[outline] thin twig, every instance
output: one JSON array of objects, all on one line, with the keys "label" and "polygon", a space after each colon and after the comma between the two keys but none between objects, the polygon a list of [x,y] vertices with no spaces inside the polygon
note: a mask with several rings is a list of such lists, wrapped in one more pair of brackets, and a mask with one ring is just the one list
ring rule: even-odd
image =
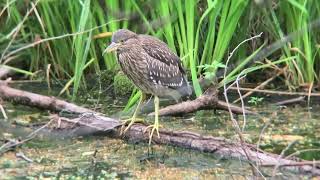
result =
[{"label": "thin twig", "polygon": [[[260,145],[262,137],[262,136],[267,128],[270,124],[270,121],[269,121],[266,123],[265,124],[260,132],[258,140],[256,147],[256,153],[258,154],[260,149]],[[259,167],[260,165],[261,164],[257,162],[256,165],[257,166]]]},{"label": "thin twig", "polygon": [[16,152],[16,157],[20,158],[30,163],[34,162],[33,161],[33,160],[27,157],[24,153],[20,152],[18,152],[17,154]]},{"label": "thin twig", "polygon": [[[240,90],[238,90],[239,97],[241,101],[241,106],[243,114],[243,124],[242,131],[246,130],[245,129],[246,123],[246,118],[245,107],[242,95]],[[241,78],[244,78],[245,76],[245,75],[241,77],[241,73],[242,74],[241,72],[237,77],[236,81],[236,85],[238,89],[240,87],[239,83],[239,79]]]},{"label": "thin twig", "polygon": [[[234,82],[233,82],[228,86],[226,90],[229,90],[229,88],[233,88],[231,87],[237,83],[235,80]],[[242,80],[242,78],[246,77],[244,76],[243,76],[239,78],[238,81]]]},{"label": "thin twig", "polygon": [[[223,84],[224,90],[224,94],[223,92],[228,108],[228,109],[230,116],[232,122],[237,134],[238,134],[240,140],[241,146],[245,154],[249,161],[249,163],[252,167],[253,173],[257,171],[254,170],[256,169],[252,163],[250,163],[251,159],[247,152],[245,148],[243,148],[244,140],[243,136],[240,129],[238,122],[235,119],[232,112],[227,94],[227,87],[226,82],[225,80]],[[229,55],[226,62],[226,67],[224,70],[224,78],[226,78],[226,76],[228,64],[231,58],[237,49],[243,44],[256,38],[257,38],[261,37],[262,33],[260,33],[260,34],[247,39],[246,39],[236,46],[233,50]],[[260,171],[258,169],[258,171],[262,177],[264,177]]]},{"label": "thin twig", "polygon": [[261,131],[260,132],[259,137],[257,143],[256,149],[258,150],[259,149],[262,137],[262,135],[263,135],[265,131],[268,127],[270,125],[270,121],[266,122],[268,123],[265,123]]},{"label": "thin twig", "polygon": [[266,167],[273,166],[271,167],[276,166],[280,167],[283,166],[297,166],[312,165],[318,165],[316,164],[320,165],[320,161],[312,161],[308,162],[294,162],[286,163],[282,163],[278,164],[280,163],[274,164],[262,164],[259,166],[264,166]]},{"label": "thin twig", "polygon": [[37,129],[31,133],[23,140],[14,142],[10,141],[4,144],[0,147],[0,154],[1,154],[11,149],[12,148],[20,145],[31,140],[36,137],[37,133],[41,130],[45,128],[51,123],[52,123],[54,119],[51,120],[47,123],[41,127]]},{"label": "thin twig", "polygon": [[[263,88],[264,87],[269,83],[275,79],[277,77],[283,73],[285,71],[281,71],[279,72],[274,76],[273,76],[262,83],[256,87],[255,86],[254,90]],[[254,91],[250,91],[248,92],[244,95],[242,97],[243,99],[247,97],[248,96],[250,96],[253,92],[254,94]],[[235,103],[236,103],[242,99],[239,98],[234,101],[232,102]],[[240,91],[240,90],[237,85],[237,90]]]},{"label": "thin twig", "polygon": [[320,148],[316,149],[312,148],[314,149],[309,149],[299,150],[286,156],[284,159],[288,159],[292,157],[300,154],[304,152],[319,151],[320,153]]},{"label": "thin twig", "polygon": [[47,84],[49,92],[51,91],[50,78],[50,76],[51,64],[48,64],[46,71],[46,76]]},{"label": "thin twig", "polygon": [[2,114],[4,118],[4,119],[8,119],[8,115],[7,117],[5,110],[2,105],[1,103],[0,105],[0,109]]},{"label": "thin twig", "polygon": [[275,103],[275,105],[280,106],[284,106],[290,104],[295,104],[301,102],[303,102],[305,100],[305,96],[300,96],[296,98],[289,99]]},{"label": "thin twig", "polygon": [[228,89],[233,90],[238,90],[238,89],[242,91],[250,91],[263,93],[270,94],[284,95],[295,96],[297,95],[302,96],[306,96],[310,95],[312,98],[312,96],[315,97],[320,97],[320,93],[312,93],[308,94],[310,93],[300,92],[289,92],[283,91],[267,90],[263,90],[248,88],[243,88],[231,87]]},{"label": "thin twig", "polygon": [[272,177],[274,177],[276,174],[277,170],[280,166],[281,165],[279,159],[280,161],[281,157],[282,159],[286,151],[290,149],[296,142],[297,144],[297,141],[294,141],[289,144],[288,145],[285,149],[283,149],[279,156],[278,155],[277,162],[278,162],[275,166],[272,173]]},{"label": "thin twig", "polygon": [[12,140],[7,142],[8,143],[3,144],[0,148],[0,156],[3,152],[4,153],[12,148],[22,144],[32,139],[33,139],[33,137],[31,138],[27,138],[21,141],[15,141],[13,142]]}]

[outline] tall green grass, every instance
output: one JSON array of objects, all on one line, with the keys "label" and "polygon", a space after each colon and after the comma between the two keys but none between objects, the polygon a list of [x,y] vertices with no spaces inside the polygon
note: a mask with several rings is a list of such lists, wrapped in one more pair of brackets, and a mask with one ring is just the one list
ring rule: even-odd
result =
[{"label": "tall green grass", "polygon": [[[159,18],[162,14],[165,17],[171,17],[172,23],[168,26],[164,26],[164,30],[163,33],[166,40],[171,48],[175,38],[179,49],[179,53],[180,57],[186,57],[183,63],[191,72],[192,83],[196,94],[198,96],[202,94],[202,90],[199,83],[198,79],[201,72],[201,68],[204,64],[208,64],[212,65],[218,62],[222,62],[223,58],[233,36],[240,17],[248,4],[247,0],[232,1],[212,0],[208,0],[202,14],[199,16],[200,7],[198,6],[206,1],[200,2],[195,0],[191,0],[185,3],[181,1],[161,1],[160,6],[156,6],[159,13]],[[217,26],[217,22],[221,23],[218,30]],[[212,69],[208,69],[210,72]]]},{"label": "tall green grass", "polygon": [[[163,40],[181,57],[183,65],[191,75],[192,84],[197,96],[201,95],[203,91],[198,81],[199,77],[204,76],[211,81],[219,69],[223,68],[229,51],[244,39],[263,31],[267,34],[264,39],[268,44],[262,46],[262,39],[256,44],[252,43],[240,48],[231,60],[231,64],[238,64],[222,82],[230,82],[241,72],[251,73],[259,67],[255,66],[247,67],[252,60],[254,55],[267,46],[284,38],[289,34],[299,31],[289,42],[279,46],[279,50],[261,57],[270,59],[279,66],[287,65],[289,69],[285,81],[290,88],[305,84],[311,85],[319,79],[320,64],[319,60],[319,41],[318,30],[310,27],[310,23],[319,20],[320,4],[318,0],[285,0],[268,4],[264,7],[256,5],[254,1],[244,0],[194,0],[184,1],[174,0],[152,1],[130,0],[126,1],[116,0],[105,0],[101,1],[83,0],[76,1],[40,0],[35,9],[26,17],[27,12],[32,8],[31,2],[10,0],[12,1],[0,1],[0,26],[0,49],[1,57],[5,57],[8,53],[42,39],[61,36],[73,33],[77,34],[46,42],[13,54],[0,62],[0,63],[28,76],[34,76],[40,70],[45,71],[46,67],[51,64],[51,74],[56,79],[65,79],[69,80],[64,89],[72,87],[74,99],[76,96],[79,88],[86,85],[86,77],[84,71],[99,74],[102,68],[117,72],[119,68],[115,56],[111,54],[102,57],[101,53],[110,41],[110,38],[95,39],[91,37],[103,32],[113,32],[120,28],[127,28],[139,33],[146,33],[157,37]],[[129,104],[133,104],[140,94],[134,94]],[[21,29],[13,39],[15,30],[22,23]],[[103,24],[107,25],[91,31],[87,30]],[[4,55],[5,48],[7,51]]]},{"label": "tall green grass", "polygon": [[[318,33],[320,13],[320,2],[315,0],[286,0],[278,3],[278,7],[276,8],[270,6],[265,12],[272,33],[275,39],[283,39],[288,34],[293,33],[297,34],[293,39],[282,48],[283,55],[287,57],[295,56],[296,57],[293,61],[289,61],[287,64],[289,68],[287,83],[288,87],[296,87],[302,85],[306,85],[311,88],[315,79],[319,79],[319,74],[316,73],[316,59],[319,58],[317,43],[319,39]],[[310,26],[316,21],[318,21],[316,26]]]}]

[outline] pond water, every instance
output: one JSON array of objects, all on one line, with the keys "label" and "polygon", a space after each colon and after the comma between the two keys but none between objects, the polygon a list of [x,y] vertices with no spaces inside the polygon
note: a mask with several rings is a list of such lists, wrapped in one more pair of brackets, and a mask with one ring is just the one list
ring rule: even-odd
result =
[{"label": "pond water", "polygon": [[[0,154],[0,179],[10,179],[19,177],[23,179],[55,178],[68,179],[146,179],[150,178],[183,179],[213,178],[217,177],[244,178],[252,175],[250,167],[247,163],[235,159],[231,160],[196,151],[169,146],[152,145],[152,152],[150,152],[147,144],[131,142],[99,136],[79,137],[56,136],[48,133],[43,133],[36,138],[11,151]],[[280,154],[283,149],[287,148],[285,156],[301,150],[310,149],[310,151],[298,153],[298,157],[308,160],[320,160],[320,107],[315,105],[310,108],[303,106],[296,106],[284,108],[280,108],[264,101],[262,105],[252,107],[260,114],[246,116],[246,124],[243,134],[248,143],[257,144],[260,136],[260,147],[267,151]],[[227,112],[219,111],[215,112],[207,110],[187,115],[183,117],[164,117],[160,119],[162,127],[178,130],[186,130],[208,135],[219,136],[236,140],[237,137]],[[5,107],[9,120],[0,119],[0,146],[6,139],[23,139],[34,130],[27,125],[42,123],[48,121],[49,112],[28,107],[6,103]],[[99,97],[87,97],[89,93],[82,96],[90,107],[94,107],[113,117],[118,117],[125,104],[125,99],[114,99],[110,93]],[[279,172],[279,177],[296,176],[288,172]],[[35,85],[28,89],[39,93],[39,88]],[[238,116],[240,126],[243,126],[243,116]],[[17,152],[23,155],[31,162],[17,156]],[[264,168],[265,176],[268,177],[270,170]],[[147,118],[148,123],[152,123],[153,118]]]}]

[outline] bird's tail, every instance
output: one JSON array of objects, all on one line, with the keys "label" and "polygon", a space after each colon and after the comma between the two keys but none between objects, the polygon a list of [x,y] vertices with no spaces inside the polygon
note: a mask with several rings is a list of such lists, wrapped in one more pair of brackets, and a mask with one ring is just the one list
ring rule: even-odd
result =
[{"label": "bird's tail", "polygon": [[182,85],[178,90],[181,96],[181,97],[190,96],[192,95],[192,88],[189,83],[185,75],[184,80],[184,81]]}]

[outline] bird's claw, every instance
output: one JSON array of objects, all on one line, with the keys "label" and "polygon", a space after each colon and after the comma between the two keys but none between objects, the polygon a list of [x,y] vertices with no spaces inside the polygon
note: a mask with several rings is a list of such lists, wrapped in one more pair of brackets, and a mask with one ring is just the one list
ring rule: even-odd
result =
[{"label": "bird's claw", "polygon": [[131,118],[124,120],[123,121],[120,132],[120,135],[124,135],[131,127],[134,123],[143,123],[144,121],[143,119],[139,118],[131,117],[133,118]]},{"label": "bird's claw", "polygon": [[160,138],[159,129],[159,125],[153,124],[155,125],[151,125],[147,126],[144,130],[144,134],[148,129],[152,128],[151,131],[150,133],[149,131],[149,145],[151,145],[152,139],[154,132],[155,130],[157,133],[157,137]]}]

